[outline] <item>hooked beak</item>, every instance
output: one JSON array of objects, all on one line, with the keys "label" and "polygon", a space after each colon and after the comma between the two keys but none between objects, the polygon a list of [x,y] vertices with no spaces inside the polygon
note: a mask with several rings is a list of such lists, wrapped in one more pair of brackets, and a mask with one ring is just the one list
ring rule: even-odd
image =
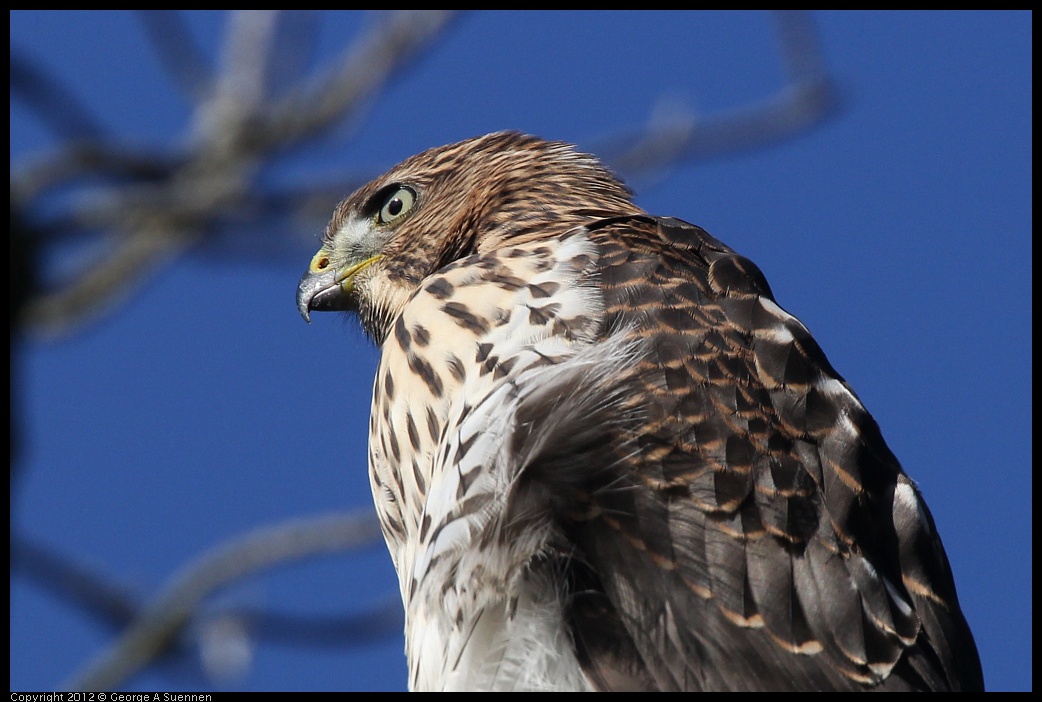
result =
[{"label": "hooked beak", "polygon": [[299,281],[297,293],[297,307],[305,321],[310,322],[310,311],[347,311],[357,308],[354,292],[354,276],[359,272],[380,258],[379,255],[339,268],[332,267],[329,255],[321,249],[313,258],[308,270]]}]

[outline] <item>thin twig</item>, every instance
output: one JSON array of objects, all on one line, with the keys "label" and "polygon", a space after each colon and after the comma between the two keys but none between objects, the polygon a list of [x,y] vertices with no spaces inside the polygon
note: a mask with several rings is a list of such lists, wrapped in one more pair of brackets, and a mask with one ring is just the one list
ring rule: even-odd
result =
[{"label": "thin twig", "polygon": [[833,82],[826,73],[812,18],[805,12],[787,11],[773,13],[781,47],[781,58],[790,80],[776,93],[759,102],[701,119],[692,118],[663,123],[654,123],[635,133],[620,133],[605,139],[597,150],[624,177],[633,178],[676,164],[697,162],[762,148],[802,134],[834,116],[839,106],[839,97]]}]

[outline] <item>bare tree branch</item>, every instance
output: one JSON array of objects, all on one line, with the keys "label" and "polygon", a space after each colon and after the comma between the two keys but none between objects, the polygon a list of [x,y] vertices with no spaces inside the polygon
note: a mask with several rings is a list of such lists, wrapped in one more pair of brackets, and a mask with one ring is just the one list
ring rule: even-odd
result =
[{"label": "bare tree branch", "polygon": [[104,166],[102,172],[111,174],[112,166],[146,162],[162,167],[147,181],[84,186],[61,223],[77,235],[90,237],[96,230],[109,233],[109,245],[97,260],[27,303],[23,318],[38,331],[66,332],[119,302],[168,263],[210,236],[216,236],[221,220],[254,207],[253,182],[261,165],[303,138],[312,138],[360,108],[395,72],[416,58],[416,52],[444,32],[452,13],[447,12],[411,11],[393,13],[344,54],[327,77],[272,104],[267,101],[267,57],[271,56],[276,14],[265,12],[232,13],[220,67],[205,98],[196,107],[187,154],[167,159],[138,155],[120,164],[117,147],[69,145],[62,154],[11,175],[12,206],[27,212],[30,198],[48,188],[73,186],[97,174],[89,165]]},{"label": "bare tree branch", "polygon": [[156,55],[167,74],[190,102],[194,103],[202,101],[214,78],[204,52],[177,11],[167,10],[139,10],[137,15]]},{"label": "bare tree branch", "polygon": [[121,628],[130,622],[138,610],[136,598],[129,588],[116,583],[110,577],[27,539],[11,536],[11,557],[12,573],[19,572],[53,594],[76,606],[107,626]]},{"label": "bare tree branch", "polygon": [[[51,548],[23,537],[13,536],[11,540],[12,574],[17,574],[75,607],[104,626],[120,632],[141,615],[144,607],[143,599],[135,588]],[[362,613],[318,614],[285,613],[266,608],[225,605],[215,611],[195,612],[191,618],[230,619],[243,623],[254,637],[291,645],[332,646],[356,646],[363,642],[401,630],[403,615],[398,596],[391,596],[376,607]],[[190,637],[177,636],[176,652],[184,653]],[[238,541],[225,545],[230,552],[238,542],[241,549],[252,545],[247,541]],[[299,543],[302,548],[309,548],[315,538],[303,538]],[[324,522],[318,522],[315,529],[324,534],[329,526]],[[299,553],[299,559],[313,557],[308,553]],[[298,559],[289,553],[287,563]]]},{"label": "bare tree branch", "polygon": [[92,661],[62,689],[83,691],[114,689],[165,650],[195,613],[200,604],[217,590],[246,576],[274,566],[323,554],[337,553],[370,545],[380,539],[379,527],[373,515],[367,513],[304,518],[260,529],[216,548],[178,573],[156,598],[144,608],[115,644]]},{"label": "bare tree branch", "polygon": [[634,133],[621,133],[607,138],[598,150],[623,175],[632,178],[675,164],[705,161],[717,157],[761,148],[802,134],[833,116],[840,105],[832,79],[826,74],[813,23],[807,12],[779,11],[773,13],[781,47],[782,60],[790,81],[775,94],[760,102],[699,120],[694,117],[663,123],[654,123]]},{"label": "bare tree branch", "polygon": [[783,65],[787,72],[790,82],[797,85],[811,85],[831,82],[815,25],[807,12],[801,11],[772,11],[782,55]]},{"label": "bare tree branch", "polygon": [[[179,164],[173,159],[123,145],[112,144],[102,140],[82,140],[69,144],[59,151],[32,158],[19,168],[18,173],[11,178],[11,200],[13,204],[27,205],[50,191],[65,186],[71,186],[81,179],[92,178],[119,180],[125,182],[154,182],[168,177]],[[78,236],[83,233],[74,231]]]},{"label": "bare tree branch", "polygon": [[272,10],[240,10],[229,12],[226,35],[222,46],[216,78],[211,87],[211,94],[196,115],[195,138],[201,141],[204,153],[227,140],[229,148],[236,149],[242,148],[243,131],[248,122],[255,121],[262,112],[268,89],[268,77],[279,12]]},{"label": "bare tree branch", "polygon": [[33,109],[43,123],[47,125],[60,137],[67,139],[89,136],[98,137],[103,131],[101,125],[81,101],[77,99],[72,91],[51,74],[41,70],[26,58],[12,50],[10,62],[10,81],[12,96],[17,97]]},{"label": "bare tree branch", "polygon": [[360,108],[363,102],[373,96],[407,63],[415,59],[418,52],[444,33],[456,13],[448,11],[400,11],[394,13],[384,22],[376,27],[358,43],[344,52],[327,75],[310,85],[306,85],[274,106],[263,127],[267,140],[280,143],[291,143],[313,135]]}]

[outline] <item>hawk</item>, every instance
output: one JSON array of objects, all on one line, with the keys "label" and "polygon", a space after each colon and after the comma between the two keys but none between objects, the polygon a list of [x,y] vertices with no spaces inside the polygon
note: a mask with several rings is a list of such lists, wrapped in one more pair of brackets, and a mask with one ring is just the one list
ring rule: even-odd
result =
[{"label": "hawk", "polygon": [[381,350],[370,420],[369,472],[376,508],[400,582],[411,690],[980,690],[984,680],[973,637],[959,606],[949,563],[927,506],[884,440],[876,423],[801,322],[779,306],[758,267],[692,223],[649,214],[633,203],[631,191],[595,158],[563,143],[502,131],[427,151],[406,160],[338,204],[298,289],[297,304],[306,320],[314,310],[351,310]]}]

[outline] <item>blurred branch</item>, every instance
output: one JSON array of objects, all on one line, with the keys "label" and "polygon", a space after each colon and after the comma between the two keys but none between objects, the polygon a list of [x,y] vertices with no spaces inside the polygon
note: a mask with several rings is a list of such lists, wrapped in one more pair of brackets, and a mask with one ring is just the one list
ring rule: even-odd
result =
[{"label": "blurred branch", "polygon": [[[54,550],[16,535],[10,541],[11,570],[63,601],[74,606],[103,626],[119,631],[141,616],[144,608],[141,597],[128,585],[116,582],[114,578]],[[402,625],[401,600],[395,594],[381,605],[361,613],[307,615],[275,611],[269,608],[223,606],[217,611],[196,612],[192,619],[204,617],[208,620],[233,620],[241,623],[258,639],[291,645],[332,646],[357,646],[376,637],[398,632]],[[297,553],[289,552],[279,565],[322,555],[308,550],[313,540],[306,540],[298,546]],[[316,523],[316,530],[323,533],[331,529],[350,531],[356,518],[351,517],[341,528],[335,523]],[[248,539],[223,546],[230,559],[238,559],[235,550],[249,546]],[[356,534],[361,546],[367,545],[366,534]],[[363,523],[367,516],[358,516],[359,523]],[[176,646],[182,654],[185,645]]]},{"label": "blurred branch", "polygon": [[[227,585],[271,567],[321,555],[338,553],[371,545],[380,541],[380,530],[374,516],[367,512],[363,514],[310,517],[262,528],[218,547],[204,555],[175,576],[154,600],[141,608],[118,640],[63,687],[69,690],[108,690],[116,688],[175,643],[185,626],[193,620],[205,599]],[[114,604],[110,611],[122,617],[129,609],[126,597],[79,569],[73,579],[63,576],[65,583],[76,588],[81,595],[94,596],[100,591],[106,601]],[[51,557],[34,566],[53,570],[54,563]],[[372,625],[372,619],[362,619]]]},{"label": "blurred branch", "polygon": [[[93,178],[110,179],[131,182],[155,182],[166,178],[179,165],[171,159],[125,146],[110,144],[100,140],[88,140],[82,139],[56,152],[37,157],[20,167],[16,177],[11,179],[11,199],[13,204],[17,203],[26,206],[49,191],[66,185],[79,179]],[[69,225],[75,227],[75,219]]]},{"label": "blurred branch", "polygon": [[402,67],[405,61],[416,56],[417,52],[445,32],[454,13],[443,11],[410,11],[396,13],[343,53],[327,75],[310,85],[305,85],[274,106],[261,132],[274,143],[291,142],[310,136],[340,120],[348,110],[358,110],[363,101],[375,95]]},{"label": "blurred branch", "polygon": [[[167,263],[207,238],[219,235],[221,222],[254,209],[256,172],[286,149],[321,134],[360,111],[363,103],[447,29],[452,12],[403,11],[387,14],[336,61],[325,77],[274,101],[268,98],[267,73],[278,14],[266,11],[231,12],[221,63],[204,90],[193,86],[206,75],[196,66],[177,78],[197,99],[187,145],[175,158],[137,153],[119,159],[120,144],[83,140],[98,130],[85,127],[60,148],[59,153],[23,169],[11,170],[11,207],[32,215],[36,201],[61,187],[75,194],[65,199],[66,211],[59,218],[67,238],[95,238],[100,231],[109,244],[100,256],[28,301],[23,319],[36,330],[57,333],[69,331],[130,294]],[[176,35],[187,34],[179,22],[163,15],[151,20],[154,34],[174,26]],[[148,164],[148,178],[126,180],[130,165]],[[49,91],[27,92],[36,104],[50,105]],[[161,42],[156,52],[168,62],[172,48]],[[12,82],[20,64],[16,56],[12,61]],[[200,54],[190,49],[191,62]]]},{"label": "blurred branch", "polygon": [[202,48],[195,39],[179,13],[172,10],[140,10],[137,14],[152,47],[167,74],[191,102],[200,102],[205,96],[205,91],[214,78]]},{"label": "blurred branch", "polygon": [[32,109],[39,117],[42,122],[47,125],[59,136],[66,139],[82,138],[88,136],[96,137],[102,133],[101,127],[81,101],[76,98],[72,91],[51,74],[40,69],[27,59],[12,52],[10,63],[10,82],[12,98],[16,97]]},{"label": "blurred branch", "polygon": [[12,573],[20,573],[55,596],[72,604],[107,626],[122,628],[130,622],[138,611],[138,604],[131,588],[116,583],[113,579],[41,545],[12,534],[10,546]]},{"label": "blurred branch", "polygon": [[808,13],[800,11],[773,11],[772,15],[776,26],[783,65],[789,81],[780,91],[758,103],[703,119],[678,119],[650,124],[636,133],[619,133],[608,138],[596,149],[620,174],[632,178],[677,164],[695,162],[765,147],[802,134],[833,116],[839,108],[838,94],[831,77],[827,74],[815,27]]}]

